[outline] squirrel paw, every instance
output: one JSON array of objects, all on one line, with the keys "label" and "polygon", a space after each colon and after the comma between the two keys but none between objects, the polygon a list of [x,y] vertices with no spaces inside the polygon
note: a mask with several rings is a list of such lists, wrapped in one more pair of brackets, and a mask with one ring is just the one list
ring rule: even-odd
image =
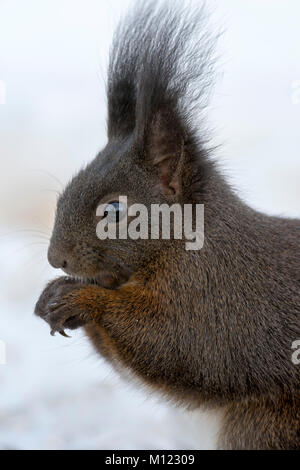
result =
[{"label": "squirrel paw", "polygon": [[35,307],[34,313],[46,321],[50,326],[52,335],[58,332],[62,335],[68,337],[64,330],[67,329],[75,329],[82,326],[88,322],[86,314],[78,307],[75,296],[78,291],[84,288],[82,284],[75,280],[67,277],[61,277],[49,283],[42,293]]}]

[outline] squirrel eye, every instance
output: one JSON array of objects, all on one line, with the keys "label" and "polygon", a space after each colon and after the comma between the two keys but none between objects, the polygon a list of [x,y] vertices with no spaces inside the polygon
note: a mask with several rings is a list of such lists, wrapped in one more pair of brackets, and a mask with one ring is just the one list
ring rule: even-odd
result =
[{"label": "squirrel eye", "polygon": [[109,223],[110,222],[114,222],[118,223],[124,216],[126,213],[126,208],[124,204],[117,201],[113,201],[108,204],[105,209],[103,217],[107,217]]}]

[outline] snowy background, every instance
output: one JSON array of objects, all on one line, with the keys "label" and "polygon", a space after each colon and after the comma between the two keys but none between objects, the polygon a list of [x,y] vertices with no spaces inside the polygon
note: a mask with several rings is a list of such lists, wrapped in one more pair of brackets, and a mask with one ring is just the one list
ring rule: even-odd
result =
[{"label": "snowy background", "polygon": [[[187,412],[162,402],[159,397],[149,397],[132,385],[121,381],[93,351],[82,331],[75,331],[71,340],[50,337],[47,325],[32,316],[34,304],[46,281],[57,274],[47,265],[46,252],[54,214],[56,194],[80,166],[92,158],[105,142],[105,112],[104,83],[109,45],[113,29],[121,12],[125,10],[129,2],[121,0],[55,0],[41,2],[37,0],[0,0],[0,148],[1,164],[0,187],[0,339],[6,346],[6,365],[0,365],[0,449],[114,449],[192,449],[213,447],[218,420],[199,411]],[[228,0],[224,1],[208,0],[207,4],[214,12],[212,23],[227,30],[220,43],[219,79],[211,105],[209,114],[216,142],[222,144],[217,156],[229,179],[250,204],[269,213],[300,216],[300,131],[300,3],[296,0]]]}]

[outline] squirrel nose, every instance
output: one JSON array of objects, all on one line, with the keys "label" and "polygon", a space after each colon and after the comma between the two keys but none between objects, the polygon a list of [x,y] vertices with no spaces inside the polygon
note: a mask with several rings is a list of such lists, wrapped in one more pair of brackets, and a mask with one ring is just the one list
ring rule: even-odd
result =
[{"label": "squirrel nose", "polygon": [[55,268],[59,268],[66,269],[68,265],[68,263],[66,257],[64,253],[61,253],[55,250],[50,246],[48,250],[48,260],[51,266]]}]

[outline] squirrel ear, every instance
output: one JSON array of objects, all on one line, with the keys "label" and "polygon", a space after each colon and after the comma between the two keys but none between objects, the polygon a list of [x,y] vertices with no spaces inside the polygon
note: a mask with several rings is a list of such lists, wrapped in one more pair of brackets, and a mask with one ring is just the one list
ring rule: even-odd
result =
[{"label": "squirrel ear", "polygon": [[152,166],[156,168],[159,178],[159,184],[162,191],[165,196],[170,199],[174,199],[180,195],[182,191],[182,176],[185,159],[185,142],[184,133],[175,115],[171,111],[160,111],[154,116],[147,132],[146,147],[147,160]]}]

